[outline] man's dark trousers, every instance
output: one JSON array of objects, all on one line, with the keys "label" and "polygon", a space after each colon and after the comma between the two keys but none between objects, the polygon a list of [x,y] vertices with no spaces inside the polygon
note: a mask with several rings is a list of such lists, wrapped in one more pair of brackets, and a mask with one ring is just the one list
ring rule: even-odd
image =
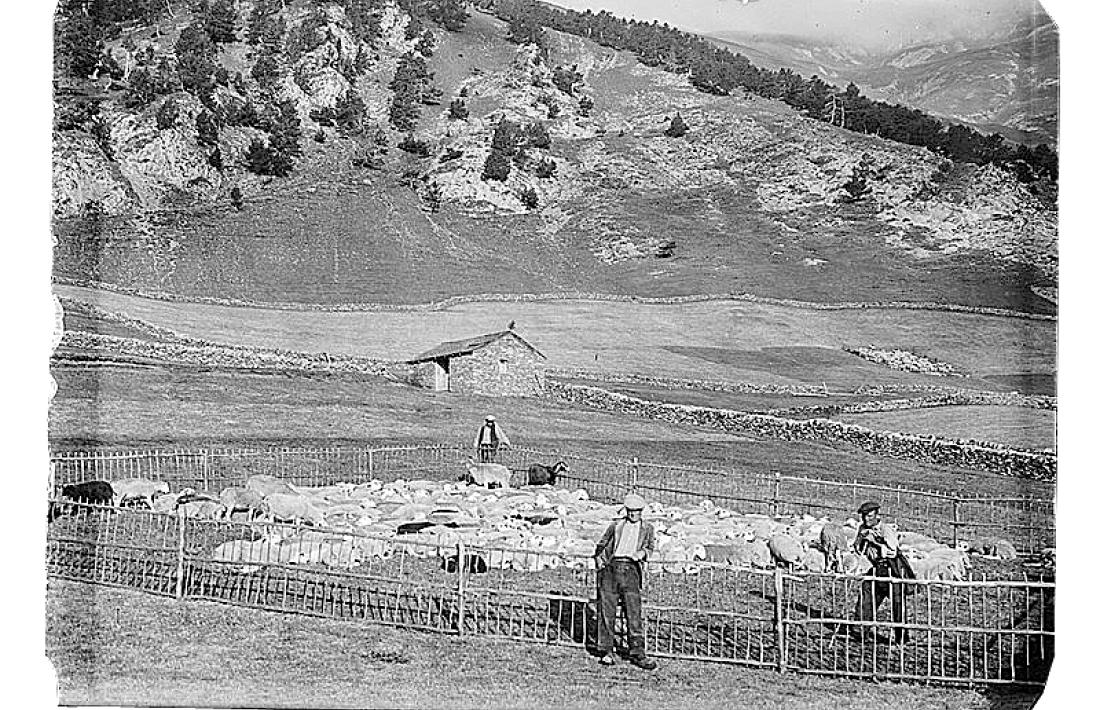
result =
[{"label": "man's dark trousers", "polygon": [[[869,574],[879,578],[865,578],[861,584],[856,616],[862,621],[876,621],[880,619],[878,609],[886,599],[890,601],[891,621],[897,624],[904,624],[906,616],[906,593],[912,593],[902,581],[891,582],[881,577],[901,577],[898,571],[886,561],[880,561]],[[902,627],[894,627],[894,638],[898,641],[908,639],[908,631]]]},{"label": "man's dark trousers", "polygon": [[645,658],[641,603],[641,565],[638,561],[622,558],[613,558],[604,569],[598,571],[597,576],[598,595],[597,622],[597,649],[601,654],[613,652],[614,648],[614,629],[620,598],[624,607],[627,625],[628,653],[633,658]]}]

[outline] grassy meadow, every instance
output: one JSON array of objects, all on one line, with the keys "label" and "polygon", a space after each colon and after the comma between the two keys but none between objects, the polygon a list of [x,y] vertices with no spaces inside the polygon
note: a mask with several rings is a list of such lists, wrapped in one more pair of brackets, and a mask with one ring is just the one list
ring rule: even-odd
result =
[{"label": "grassy meadow", "polygon": [[[227,344],[355,355],[398,360],[408,358],[445,341],[503,329],[513,319],[518,331],[547,355],[549,366],[675,377],[780,384],[827,384],[832,390],[847,391],[863,384],[931,384],[1003,390],[1010,386],[982,377],[1054,373],[1057,323],[973,314],[875,309],[824,311],[730,301],[664,305],[577,300],[521,303],[480,302],[427,311],[314,312],[171,302],[57,284],[55,292],[189,336]],[[841,346],[869,345],[910,350],[947,363],[972,377],[947,378],[895,371],[843,352]]]},{"label": "grassy meadow", "polygon": [[1037,695],[1032,691],[993,689],[985,691],[809,677],[758,669],[685,661],[665,661],[651,674],[624,664],[608,669],[598,666],[594,658],[576,649],[485,639],[465,639],[380,626],[251,610],[197,601],[183,603],[124,590],[51,579],[46,596],[47,653],[59,672],[61,704],[306,707],[395,707],[504,708],[537,707],[578,708],[619,707],[788,709],[793,708],[859,708],[886,704],[899,710],[944,708],[1030,708]]},{"label": "grassy meadow", "polygon": [[485,415],[495,413],[514,445],[549,451],[570,451],[596,457],[682,464],[713,469],[770,473],[997,496],[1016,496],[1028,493],[1050,495],[1050,485],[978,472],[876,457],[863,452],[807,442],[788,442],[743,436],[597,411],[557,402],[523,398],[493,398],[423,390],[376,377],[257,374],[153,366],[139,367],[54,365],[52,373],[59,386],[50,412],[50,438],[55,447],[71,448],[107,444],[154,446],[169,444],[262,446],[388,443],[464,443],[471,441]]}]

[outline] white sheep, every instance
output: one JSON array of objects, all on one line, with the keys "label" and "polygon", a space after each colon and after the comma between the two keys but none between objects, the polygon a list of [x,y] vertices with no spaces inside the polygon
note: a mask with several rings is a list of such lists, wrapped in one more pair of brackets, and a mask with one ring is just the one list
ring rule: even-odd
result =
[{"label": "white sheep", "polygon": [[840,552],[850,549],[850,539],[842,527],[832,523],[827,523],[822,527],[819,537],[819,544],[825,560],[824,569],[831,572],[839,571],[840,567]]},{"label": "white sheep", "polygon": [[914,559],[910,561],[911,566],[918,579],[953,581],[960,581],[966,579],[969,562],[964,552],[946,547],[942,547],[930,552],[927,557]]},{"label": "white sheep", "polygon": [[157,496],[169,493],[169,486],[167,482],[150,480],[141,478],[128,478],[110,482],[115,495],[113,505],[122,506],[126,501],[139,500],[144,500],[149,508],[153,508],[153,501]]},{"label": "white sheep", "polygon": [[298,524],[305,522],[320,526],[325,525],[325,517],[323,512],[319,509],[306,497],[296,494],[289,494],[277,493],[265,497],[263,505],[263,511],[266,518],[273,522],[278,520],[287,521],[292,521]]},{"label": "white sheep", "polygon": [[234,513],[240,511],[246,511],[248,521],[252,520],[262,511],[263,497],[260,493],[253,489],[237,487],[228,487],[222,491],[219,497],[222,504],[225,508],[225,515],[227,519]]},{"label": "white sheep", "polygon": [[220,519],[225,518],[225,506],[217,500],[205,498],[187,500],[177,505],[176,512],[181,518]]},{"label": "white sheep", "polygon": [[265,498],[276,494],[297,495],[298,491],[286,482],[273,476],[267,475],[253,475],[248,478],[245,485],[246,489],[254,491],[258,493]]},{"label": "white sheep", "polygon": [[471,456],[465,463],[467,481],[473,484],[490,488],[498,487],[506,489],[510,487],[511,473],[509,469],[501,464],[489,463],[475,463]]},{"label": "white sheep", "polygon": [[778,564],[782,564],[792,568],[804,566],[805,550],[800,541],[786,534],[777,534],[768,541],[768,548]]}]

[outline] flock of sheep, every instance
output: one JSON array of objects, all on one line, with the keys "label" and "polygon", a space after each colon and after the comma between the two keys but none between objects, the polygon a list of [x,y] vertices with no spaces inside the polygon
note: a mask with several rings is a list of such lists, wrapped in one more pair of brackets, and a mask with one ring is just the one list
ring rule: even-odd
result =
[{"label": "flock of sheep", "polygon": [[[531,466],[527,486],[510,488],[511,471],[501,465],[466,462],[466,474],[458,481],[403,480],[302,488],[265,474],[249,477],[243,486],[225,488],[216,498],[187,489],[172,493],[165,482],[131,478],[112,482],[95,481],[63,487],[61,498],[122,506],[140,505],[182,517],[248,521],[247,537],[222,543],[214,552],[214,560],[253,566],[266,563],[319,564],[351,569],[371,558],[389,558],[399,549],[419,557],[439,556],[453,559],[459,541],[477,551],[477,567],[534,572],[559,566],[592,569],[596,540],[621,512],[618,506],[589,500],[586,491],[555,488],[556,476],[568,466]],[[656,549],[646,569],[650,573],[697,574],[703,561],[738,567],[771,568],[778,565],[789,569],[855,575],[867,573],[870,563],[851,549],[858,525],[851,519],[839,523],[811,516],[774,518],[758,514],[740,514],[705,501],[693,506],[668,506],[652,501],[643,512],[656,530]],[[1004,540],[983,540],[953,548],[916,532],[899,532],[896,541],[921,580],[962,580],[970,567],[969,552],[1013,560],[1017,552]],[[65,502],[51,504],[50,521],[67,512]],[[286,528],[265,523],[293,523],[308,527]]]}]

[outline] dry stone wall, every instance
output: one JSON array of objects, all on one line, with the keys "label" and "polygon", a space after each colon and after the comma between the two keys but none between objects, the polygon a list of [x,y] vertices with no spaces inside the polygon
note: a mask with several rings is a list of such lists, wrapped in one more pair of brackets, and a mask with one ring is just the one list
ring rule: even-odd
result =
[{"label": "dry stone wall", "polygon": [[611,411],[675,423],[750,434],[791,441],[817,441],[854,447],[876,455],[915,460],[927,463],[988,471],[1002,475],[1049,481],[1056,479],[1056,457],[1053,453],[1020,451],[1001,446],[872,430],[860,426],[823,419],[792,419],[764,414],[754,414],[732,410],[655,402],[616,393],[596,387],[577,385],[551,380],[547,382],[547,393],[561,400],[607,411]]},{"label": "dry stone wall", "polygon": [[539,302],[565,300],[603,301],[662,305],[719,301],[737,301],[824,311],[870,309],[913,310],[956,312],[1009,317],[1041,321],[1057,321],[1057,315],[1030,313],[997,308],[928,302],[906,302],[902,301],[821,303],[766,297],[748,293],[732,294],[708,294],[662,297],[643,297],[630,295],[583,292],[484,294],[470,294],[450,297],[436,302],[416,304],[352,303],[317,304],[294,302],[260,302],[241,299],[190,295],[153,291],[91,280],[54,276],[55,283],[92,288],[173,302],[197,303],[282,310],[329,312],[361,312],[382,311],[412,312],[441,310],[468,303],[493,302]]}]

